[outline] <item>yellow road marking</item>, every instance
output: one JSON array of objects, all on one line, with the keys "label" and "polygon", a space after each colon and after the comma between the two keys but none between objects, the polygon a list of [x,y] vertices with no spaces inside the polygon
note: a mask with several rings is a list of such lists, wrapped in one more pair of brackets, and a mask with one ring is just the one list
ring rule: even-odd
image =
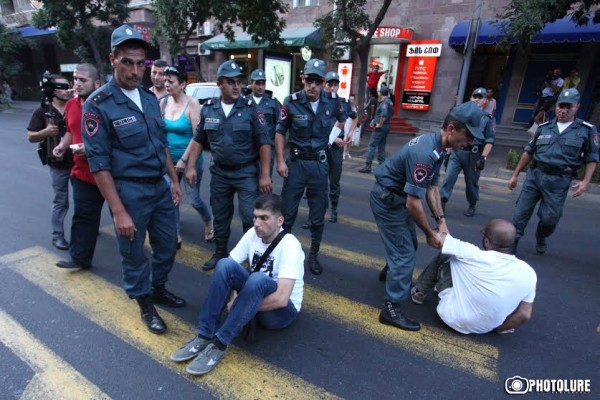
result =
[{"label": "yellow road marking", "polygon": [[[336,398],[335,395],[232,345],[225,359],[215,370],[201,378],[195,379],[185,372],[186,363],[174,363],[169,359],[169,355],[192,336],[194,331],[193,326],[162,309],[161,314],[170,328],[166,335],[155,335],[147,331],[140,319],[139,311],[134,301],[127,300],[123,290],[107,282],[93,274],[80,271],[64,271],[52,266],[58,260],[57,256],[40,247],[33,247],[0,259],[0,264],[9,265],[25,278],[62,302],[123,340],[139,349],[158,362],[184,376],[219,398],[236,399],[246,399],[250,398],[273,399],[291,398],[295,399]],[[93,398],[88,395],[78,398]]]},{"label": "yellow road marking", "polygon": [[0,341],[9,348],[34,371],[35,375],[22,394],[21,399],[71,399],[75,400],[84,399],[111,399],[107,395],[66,362],[49,349],[9,315],[0,309]]}]

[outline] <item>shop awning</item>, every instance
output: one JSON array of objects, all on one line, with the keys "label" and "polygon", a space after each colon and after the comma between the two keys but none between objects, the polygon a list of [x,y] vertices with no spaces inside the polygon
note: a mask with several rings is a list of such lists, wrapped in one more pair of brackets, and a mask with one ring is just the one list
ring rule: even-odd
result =
[{"label": "shop awning", "polygon": [[[259,43],[252,41],[251,35],[238,28],[234,28],[235,35],[235,39],[232,43],[226,38],[224,34],[220,34],[206,41],[201,44],[201,49],[206,50],[226,50],[237,49],[260,48],[265,48],[269,46],[269,42]],[[286,27],[281,34],[281,38],[285,45],[292,47],[300,47],[306,45],[310,47],[316,48],[320,47],[321,40],[319,29],[309,25],[308,26]]]},{"label": "shop awning", "polygon": [[[554,22],[546,24],[542,31],[532,38],[531,43],[535,44],[544,43],[563,43],[592,42],[600,42],[600,24],[596,24],[590,23],[584,26],[579,26],[568,17],[565,17]],[[495,44],[500,42],[507,37],[501,30],[499,22],[495,21],[481,21],[477,40],[476,44]],[[464,45],[469,31],[469,20],[457,23],[450,34],[449,43],[452,46],[457,46]]]},{"label": "shop awning", "polygon": [[22,37],[31,37],[51,34],[55,34],[58,30],[55,28],[43,29],[39,29],[33,26],[25,26],[18,28],[18,29]]}]

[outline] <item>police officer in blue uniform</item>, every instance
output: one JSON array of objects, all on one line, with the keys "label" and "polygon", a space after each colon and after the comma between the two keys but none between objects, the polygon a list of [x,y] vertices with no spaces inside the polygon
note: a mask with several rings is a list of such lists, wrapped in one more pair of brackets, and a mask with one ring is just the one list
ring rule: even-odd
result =
[{"label": "police officer in blue uniform", "polygon": [[[269,134],[274,143],[275,137],[275,130],[280,118],[281,103],[266,92],[266,73],[261,69],[257,69],[251,72],[250,81],[251,96],[256,105],[258,112],[263,115]],[[272,177],[274,161],[275,161],[274,146],[271,155],[270,174]]]},{"label": "police officer in blue uniform", "polygon": [[[482,122],[482,130],[484,134],[484,141],[476,140],[472,145],[460,151],[452,152],[449,159],[441,192],[442,205],[445,211],[445,205],[449,200],[460,171],[464,173],[466,197],[469,205],[464,215],[470,217],[475,214],[476,204],[479,199],[479,187],[478,183],[481,171],[484,169],[486,160],[490,153],[495,141],[495,135],[492,116],[487,113]],[[487,106],[489,102],[486,88],[478,88],[472,93],[471,100],[484,110]]]},{"label": "police officer in blue uniform", "polygon": [[[339,202],[340,192],[340,182],[342,173],[344,145],[344,138],[337,138],[330,147],[328,153],[329,161],[329,183],[330,215],[329,222],[333,223],[337,223],[337,207]],[[330,71],[326,75],[325,80],[326,84],[324,88],[326,92],[338,94],[340,80],[337,72]],[[347,116],[355,121],[357,117],[356,111],[352,110],[350,104],[346,98],[339,97]]]},{"label": "police officer in blue uniform", "polygon": [[[443,214],[437,182],[446,148],[451,147],[457,151],[472,143],[475,138],[484,139],[479,126],[484,113],[474,102],[467,102],[452,109],[446,118],[439,133],[426,134],[413,139],[386,161],[374,170],[376,181],[370,195],[370,203],[386,252],[386,261],[389,268],[387,274],[384,305],[379,317],[379,321],[405,330],[420,330],[420,324],[403,315],[401,305],[409,296],[415,262],[415,253],[418,245],[415,224],[425,233],[429,245],[435,248],[442,248],[442,234],[448,231]],[[426,198],[430,211],[437,224],[436,228],[431,227],[422,205],[422,198]]]},{"label": "police officer in blue uniform", "polygon": [[[322,267],[317,258],[324,227],[324,218],[327,206],[328,163],[327,148],[337,138],[343,138],[343,125],[347,117],[342,104],[334,93],[328,93],[322,90],[326,73],[326,63],[319,59],[311,59],[306,63],[303,73],[304,89],[285,98],[281,114],[281,119],[277,126],[275,141],[278,173],[285,179],[281,195],[285,206],[283,230],[290,232],[296,218],[300,201],[306,188],[311,234],[311,245],[308,261],[310,272],[317,275],[322,273]],[[285,136],[288,132],[289,157],[284,159]]]},{"label": "police officer in blue uniform", "polygon": [[[93,93],[83,105],[82,134],[90,169],[102,194],[109,205],[113,217],[122,263],[125,290],[129,297],[137,300],[146,326],[152,333],[162,333],[168,328],[155,309],[153,303],[176,307],[184,307],[185,301],[166,290],[165,285],[174,262],[177,238],[175,224],[175,203],[179,203],[181,191],[169,152],[158,102],[154,94],[141,86],[145,68],[147,44],[139,32],[128,25],[123,25],[112,32],[110,61],[114,71],[113,78]],[[152,259],[151,264],[143,251],[147,231],[152,249]],[[173,183],[171,188],[163,177],[167,172]]]},{"label": "police officer in blue uniform", "polygon": [[260,192],[267,193],[271,191],[271,180],[269,169],[273,141],[268,131],[265,115],[258,110],[253,100],[241,95],[245,75],[241,66],[233,60],[222,63],[217,72],[217,82],[222,97],[209,100],[204,105],[201,112],[201,118],[194,137],[189,146],[189,159],[187,160],[186,179],[191,186],[197,180],[195,165],[200,152],[204,149],[211,149],[214,164],[210,166],[211,175],[210,190],[210,202],[213,212],[216,250],[211,259],[201,268],[206,271],[214,269],[219,259],[228,257],[228,243],[231,231],[230,226],[234,211],[233,196],[237,193],[239,214],[245,232],[253,226],[253,209],[255,200]]},{"label": "police officer in blue uniform", "polygon": [[585,172],[583,180],[574,185],[573,197],[579,197],[585,192],[599,160],[598,145],[600,138],[594,125],[576,118],[580,95],[576,89],[565,89],[560,93],[555,106],[556,118],[540,125],[533,138],[526,147],[508,183],[508,187],[512,190],[516,187],[519,173],[533,160],[529,169],[514,210],[513,223],[518,231],[515,246],[522,236],[537,203],[540,202],[538,213],[539,220],[536,231],[536,252],[541,255],[547,251],[546,238],[553,233],[562,215],[562,211],[574,173],[584,162]]},{"label": "police officer in blue uniform", "polygon": [[382,86],[378,92],[378,105],[373,119],[370,124],[374,127],[368,146],[365,164],[363,168],[358,170],[358,172],[365,173],[371,173],[372,168],[371,166],[375,155],[375,151],[377,148],[377,156],[380,166],[385,160],[385,148],[387,136],[390,130],[390,124],[393,113],[393,104],[389,97],[389,89]]}]

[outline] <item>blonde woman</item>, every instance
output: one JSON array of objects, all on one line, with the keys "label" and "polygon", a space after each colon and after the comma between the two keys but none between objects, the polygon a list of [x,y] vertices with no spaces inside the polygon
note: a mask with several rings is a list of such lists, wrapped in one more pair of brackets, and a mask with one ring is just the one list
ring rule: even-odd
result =
[{"label": "blonde woman", "polygon": [[[179,66],[169,66],[164,69],[165,77],[165,87],[168,95],[161,100],[161,108],[165,125],[165,129],[170,152],[181,183],[188,158],[188,145],[192,138],[200,119],[200,106],[197,100],[190,96],[185,94],[187,75]],[[196,184],[191,186],[186,182],[184,183],[185,191],[191,200],[192,207],[199,213],[205,224],[205,241],[211,241],[214,237],[213,218],[207,205],[200,197],[200,186],[203,169],[203,157],[200,156],[196,165],[198,178]],[[179,206],[176,210],[176,220],[178,236],[178,250],[181,246],[182,240],[179,234],[180,220]]]}]

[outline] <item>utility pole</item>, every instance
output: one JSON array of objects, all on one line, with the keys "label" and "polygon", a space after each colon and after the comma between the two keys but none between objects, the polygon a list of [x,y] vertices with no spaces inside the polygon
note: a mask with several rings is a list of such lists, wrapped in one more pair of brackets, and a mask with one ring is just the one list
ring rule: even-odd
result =
[{"label": "utility pole", "polygon": [[465,45],[464,56],[458,85],[458,89],[456,105],[460,105],[463,101],[472,59],[476,46],[479,29],[481,22],[480,18],[482,5],[482,0],[476,0],[475,7],[471,21],[470,20],[469,31]]}]

